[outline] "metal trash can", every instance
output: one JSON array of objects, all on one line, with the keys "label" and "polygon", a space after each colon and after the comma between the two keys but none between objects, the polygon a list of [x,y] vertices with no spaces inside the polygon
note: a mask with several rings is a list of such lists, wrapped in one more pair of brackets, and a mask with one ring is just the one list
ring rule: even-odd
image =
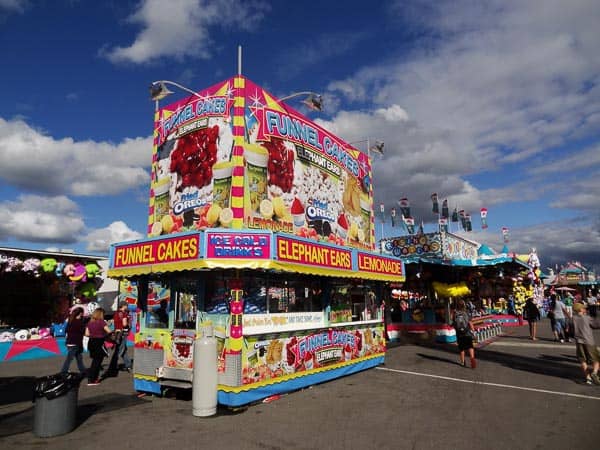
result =
[{"label": "metal trash can", "polygon": [[61,435],[71,432],[76,426],[78,394],[79,386],[82,378],[78,373],[69,373],[65,374],[59,373],[58,374],[37,378],[34,387],[34,418],[33,433],[39,437],[49,437]]}]

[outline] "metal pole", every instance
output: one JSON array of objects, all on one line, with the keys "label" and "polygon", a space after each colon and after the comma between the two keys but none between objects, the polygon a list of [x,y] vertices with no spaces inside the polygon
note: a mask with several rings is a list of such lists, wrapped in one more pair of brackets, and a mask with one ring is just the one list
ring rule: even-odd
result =
[{"label": "metal pole", "polygon": [[238,75],[241,75],[242,73],[242,47],[240,44],[238,47]]}]

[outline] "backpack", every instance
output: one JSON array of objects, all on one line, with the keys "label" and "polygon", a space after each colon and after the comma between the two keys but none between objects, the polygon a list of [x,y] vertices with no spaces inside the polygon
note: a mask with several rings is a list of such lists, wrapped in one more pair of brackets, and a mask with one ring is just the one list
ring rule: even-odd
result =
[{"label": "backpack", "polygon": [[456,311],[454,321],[454,326],[457,332],[461,334],[467,334],[469,331],[469,318],[466,312],[462,311]]}]

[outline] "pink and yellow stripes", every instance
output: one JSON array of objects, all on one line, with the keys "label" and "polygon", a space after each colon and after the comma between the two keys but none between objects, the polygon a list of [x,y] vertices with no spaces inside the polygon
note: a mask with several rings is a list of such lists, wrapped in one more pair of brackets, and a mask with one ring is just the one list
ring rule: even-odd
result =
[{"label": "pink and yellow stripes", "polygon": [[159,114],[159,110],[155,111],[154,120],[153,145],[152,154],[151,175],[151,179],[149,201],[148,220],[147,235],[150,235],[152,226],[154,221],[154,209],[155,205],[154,186],[156,181],[156,177],[158,156],[158,144],[159,134],[158,130]]},{"label": "pink and yellow stripes", "polygon": [[240,229],[244,227],[244,154],[245,132],[245,78],[237,75],[234,79],[234,88],[233,129],[234,143],[232,157],[233,166],[231,196],[231,207],[233,214],[232,229]]},{"label": "pink and yellow stripes", "polygon": [[372,174],[372,162],[370,158],[368,158],[369,169],[368,176],[370,181],[369,186],[370,217],[370,249],[372,252],[375,248],[375,217],[373,201],[374,199],[373,181]]}]

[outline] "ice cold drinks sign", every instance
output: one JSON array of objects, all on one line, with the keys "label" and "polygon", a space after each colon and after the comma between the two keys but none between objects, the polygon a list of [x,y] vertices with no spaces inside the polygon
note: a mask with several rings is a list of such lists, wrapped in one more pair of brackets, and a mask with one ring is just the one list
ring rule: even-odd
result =
[{"label": "ice cold drinks sign", "polygon": [[247,258],[270,259],[270,254],[271,236],[268,234],[242,233],[223,233],[207,232],[207,239],[206,254],[207,258]]}]

